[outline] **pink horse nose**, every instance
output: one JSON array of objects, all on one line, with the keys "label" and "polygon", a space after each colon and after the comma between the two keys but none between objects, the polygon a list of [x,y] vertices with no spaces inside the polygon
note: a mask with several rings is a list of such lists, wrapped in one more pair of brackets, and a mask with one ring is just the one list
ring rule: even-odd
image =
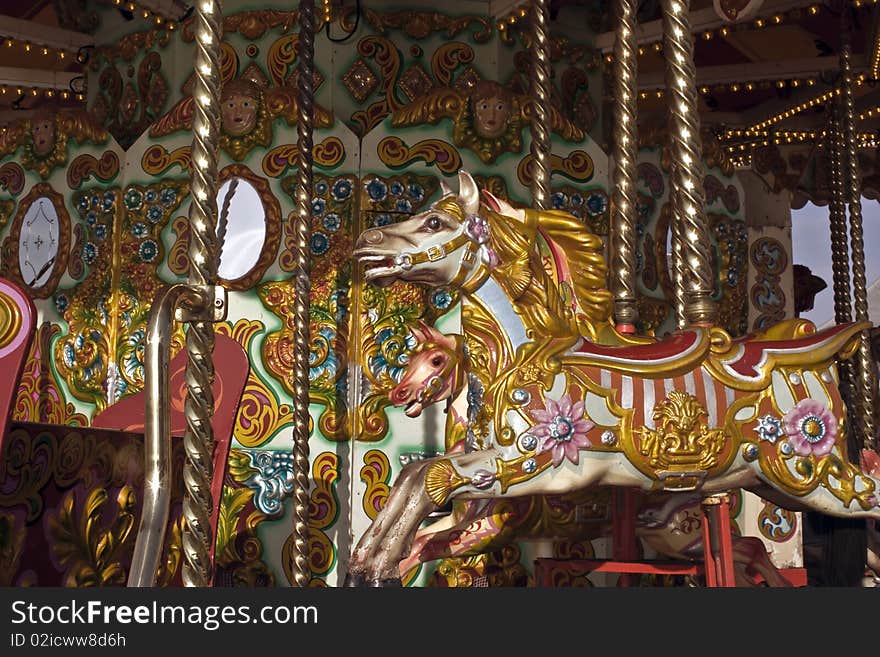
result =
[{"label": "pink horse nose", "polygon": [[389,397],[393,405],[398,406],[405,404],[410,400],[411,395],[411,391],[408,385],[403,383],[393,389],[390,394]]}]

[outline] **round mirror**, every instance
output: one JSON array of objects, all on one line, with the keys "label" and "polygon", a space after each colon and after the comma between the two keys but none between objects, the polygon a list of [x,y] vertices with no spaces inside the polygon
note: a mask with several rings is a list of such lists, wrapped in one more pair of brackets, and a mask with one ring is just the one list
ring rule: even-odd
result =
[{"label": "round mirror", "polygon": [[[221,186],[217,196],[218,216],[222,218],[224,205],[231,189],[232,181],[237,181],[237,185],[229,201],[226,230],[220,258],[218,273],[221,278],[232,281],[241,278],[253,270],[260,259],[266,239],[266,220],[263,203],[258,192],[250,182],[240,177],[228,180]],[[218,235],[221,227],[218,220]]]},{"label": "round mirror", "polygon": [[52,200],[45,196],[40,196],[33,201],[26,211],[22,222],[19,237],[19,266],[23,282],[30,288],[40,288],[48,282],[54,270],[59,249],[60,221]]}]

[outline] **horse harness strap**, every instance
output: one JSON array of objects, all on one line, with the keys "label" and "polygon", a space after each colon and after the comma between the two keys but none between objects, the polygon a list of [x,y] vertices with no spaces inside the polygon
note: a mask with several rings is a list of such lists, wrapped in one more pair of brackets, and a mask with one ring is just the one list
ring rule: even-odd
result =
[{"label": "horse harness strap", "polygon": [[[411,253],[402,253],[399,257],[402,265],[404,269],[408,269],[413,266],[427,262],[434,262],[442,259],[462,246],[471,241],[471,238],[464,232],[463,232],[445,243],[438,245],[433,245],[422,251]],[[468,251],[474,252],[475,248]]]}]

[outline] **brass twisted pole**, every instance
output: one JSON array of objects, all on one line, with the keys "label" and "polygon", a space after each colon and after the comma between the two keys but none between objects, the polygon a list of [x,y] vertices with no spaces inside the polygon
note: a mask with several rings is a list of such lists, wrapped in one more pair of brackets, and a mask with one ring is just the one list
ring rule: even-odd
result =
[{"label": "brass twisted pole", "polygon": [[852,321],[850,298],[850,283],[848,234],[846,222],[846,212],[843,167],[844,166],[841,115],[840,108],[835,98],[831,104],[831,118],[829,134],[830,158],[830,188],[829,211],[835,319],[836,323],[846,323]]},{"label": "brass twisted pole", "polygon": [[638,314],[636,299],[636,241],[635,218],[636,208],[635,171],[638,154],[637,117],[636,0],[618,0],[616,6],[617,28],[615,39],[612,75],[615,105],[613,157],[614,161],[614,174],[613,211],[611,224],[612,280],[615,320],[619,330],[634,333]]},{"label": "brass twisted pole", "polygon": [[[853,80],[851,61],[851,47],[848,36],[845,32],[845,37],[840,56],[843,89],[842,96],[844,139],[846,150],[848,184],[849,220],[852,267],[853,302],[856,321],[869,321],[866,279],[863,223],[861,205],[861,183],[855,139],[854,117]],[[861,401],[861,421],[862,441],[865,448],[873,448],[875,428],[874,414],[877,380],[875,365],[871,353],[870,332],[866,330],[861,332],[861,339],[858,352],[858,384],[852,380],[853,389],[858,388],[859,394],[854,396]]]},{"label": "brass twisted pole", "polygon": [[[843,165],[844,167],[841,115],[838,98],[834,98],[830,104],[830,121],[828,142],[830,151],[830,185],[829,216],[835,319],[837,324],[852,322],[851,304],[848,236],[845,199]],[[838,364],[838,373],[842,395],[851,405],[853,400],[851,360],[840,360]]]},{"label": "brass twisted pole", "polygon": [[[192,157],[192,202],[189,215],[190,233],[188,249],[189,267],[188,283],[194,286],[214,286],[217,279],[218,261],[216,243],[217,197],[217,160],[221,79],[219,75],[220,44],[222,37],[222,13],[219,1],[202,0],[196,4],[195,19],[196,44]],[[212,506],[211,485],[213,470],[214,437],[211,422],[214,406],[212,386],[214,375],[213,359],[214,339],[213,323],[206,321],[192,321],[186,335],[186,349],[188,357],[186,372],[187,393],[184,410],[187,425],[184,437],[186,460],[184,465],[183,536],[183,581],[186,586],[208,586],[212,579],[210,514]]]},{"label": "brass twisted pole", "polygon": [[547,0],[533,0],[533,51],[532,56],[533,68],[531,96],[534,102],[534,111],[530,125],[531,144],[530,151],[535,166],[532,191],[534,206],[538,209],[546,209],[550,207],[550,166],[551,144],[549,128],[550,76],[549,49],[549,8]]},{"label": "brass twisted pole", "polygon": [[710,255],[710,244],[704,208],[701,165],[702,158],[693,47],[689,13],[689,0],[663,0],[663,43],[666,63],[665,80],[669,96],[672,167],[671,192],[674,198],[672,223],[678,223],[678,231],[673,230],[674,247],[677,240],[682,258],[674,258],[677,276],[683,289],[684,305],[682,322],[686,324],[714,324],[717,318],[717,307],[713,299],[714,275]]},{"label": "brass twisted pole", "polygon": [[292,585],[299,587],[307,587],[311,577],[308,560],[309,464],[309,358],[310,346],[309,325],[310,303],[310,262],[309,253],[311,206],[313,182],[312,167],[314,98],[313,93],[315,13],[313,0],[301,0],[298,60],[298,120],[297,129],[299,162],[295,197],[297,209],[294,229],[295,259],[293,276],[295,293],[294,308],[294,349],[292,379],[294,414],[293,450],[294,471],[293,506],[293,561],[291,565]]}]

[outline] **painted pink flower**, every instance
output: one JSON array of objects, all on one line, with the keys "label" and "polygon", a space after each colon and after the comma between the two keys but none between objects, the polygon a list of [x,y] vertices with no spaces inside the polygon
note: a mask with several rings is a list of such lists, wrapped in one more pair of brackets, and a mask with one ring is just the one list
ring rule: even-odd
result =
[{"label": "painted pink flower", "polygon": [[783,429],[796,454],[803,456],[814,455],[818,457],[829,453],[834,445],[838,435],[837,426],[837,420],[823,403],[810,398],[802,400],[783,417]]},{"label": "painted pink flower", "polygon": [[558,402],[548,398],[544,409],[533,410],[530,414],[536,423],[530,432],[540,441],[536,450],[538,454],[548,451],[552,451],[552,462],[554,467],[559,466],[566,457],[574,464],[579,464],[579,450],[588,448],[591,444],[586,435],[595,425],[584,416],[585,409],[583,401],[572,403],[570,396],[566,392]]}]

